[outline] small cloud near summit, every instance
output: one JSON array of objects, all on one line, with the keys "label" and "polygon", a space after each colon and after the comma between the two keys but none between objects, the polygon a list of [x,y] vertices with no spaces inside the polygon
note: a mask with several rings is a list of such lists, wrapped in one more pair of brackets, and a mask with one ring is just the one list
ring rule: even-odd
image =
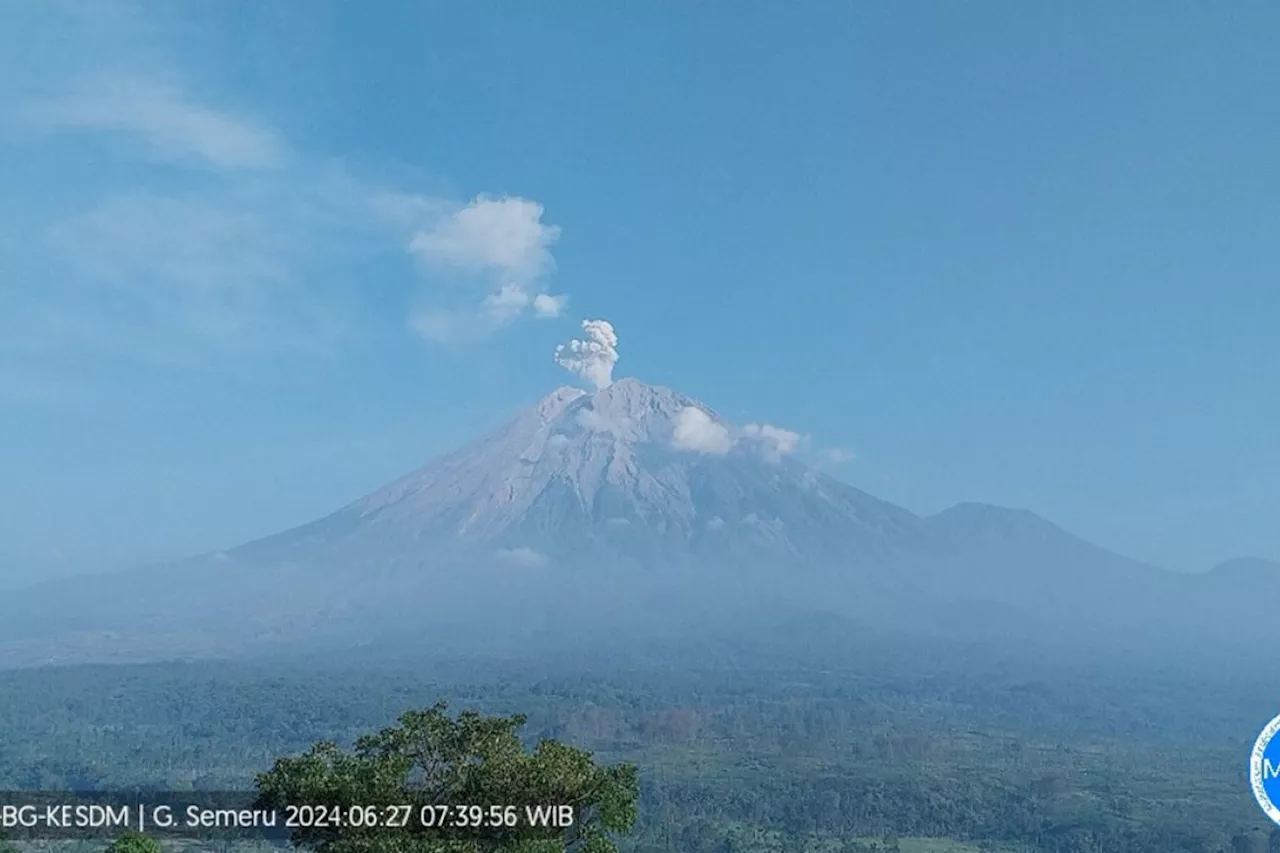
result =
[{"label": "small cloud near summit", "polygon": [[611,323],[605,320],[583,320],[582,325],[585,338],[572,340],[567,344],[558,346],[555,353],[555,360],[557,364],[591,383],[599,390],[612,385],[612,371],[618,360],[618,337]]},{"label": "small cloud near summit", "polygon": [[727,427],[716,421],[700,408],[689,406],[680,410],[674,419],[674,433],[671,440],[676,449],[693,451],[715,455],[724,455],[733,447],[733,440]]},{"label": "small cloud near summit", "polygon": [[794,431],[768,424],[761,424],[749,423],[742,428],[743,436],[760,442],[764,449],[767,456],[775,459],[795,452],[802,439],[801,435]]},{"label": "small cloud near summit", "polygon": [[768,424],[750,423],[734,429],[714,419],[700,408],[689,406],[680,410],[674,421],[673,446],[677,449],[715,455],[724,455],[739,444],[759,452],[767,459],[775,462],[795,452],[803,440],[803,435],[794,431]]}]

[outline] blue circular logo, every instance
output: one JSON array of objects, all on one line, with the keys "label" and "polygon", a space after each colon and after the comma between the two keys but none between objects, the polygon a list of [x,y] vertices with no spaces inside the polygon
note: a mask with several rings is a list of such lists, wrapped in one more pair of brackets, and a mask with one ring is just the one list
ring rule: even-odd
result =
[{"label": "blue circular logo", "polygon": [[1280,736],[1280,716],[1276,716],[1264,729],[1256,741],[1251,755],[1250,768],[1251,783],[1254,795],[1259,805],[1272,821],[1280,826]]}]

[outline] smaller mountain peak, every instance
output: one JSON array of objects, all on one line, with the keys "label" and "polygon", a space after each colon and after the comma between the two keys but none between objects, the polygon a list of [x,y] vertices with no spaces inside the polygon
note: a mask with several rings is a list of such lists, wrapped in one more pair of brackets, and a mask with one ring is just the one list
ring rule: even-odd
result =
[{"label": "smaller mountain peak", "polygon": [[1272,577],[1280,579],[1280,563],[1262,558],[1254,557],[1241,557],[1227,560],[1213,567],[1210,571],[1215,574],[1246,578],[1259,578]]},{"label": "smaller mountain peak", "polygon": [[995,531],[1045,534],[1051,532],[1062,532],[1058,526],[1027,509],[1018,509],[978,502],[962,502],[929,517],[928,521],[932,524],[955,529],[964,528],[972,530]]},{"label": "smaller mountain peak", "polygon": [[1026,509],[1011,508],[982,502],[960,502],[938,513],[934,517],[948,517],[972,519],[1018,518],[1027,519],[1040,519],[1036,514]]}]

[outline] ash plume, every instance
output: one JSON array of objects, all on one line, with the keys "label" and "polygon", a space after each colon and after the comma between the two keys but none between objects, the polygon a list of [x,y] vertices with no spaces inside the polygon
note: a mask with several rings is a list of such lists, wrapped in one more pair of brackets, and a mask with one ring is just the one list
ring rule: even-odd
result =
[{"label": "ash plume", "polygon": [[612,384],[612,370],[618,359],[618,337],[612,325],[607,320],[585,320],[582,324],[585,338],[572,340],[567,344],[558,346],[555,353],[556,363],[591,383],[599,390]]}]

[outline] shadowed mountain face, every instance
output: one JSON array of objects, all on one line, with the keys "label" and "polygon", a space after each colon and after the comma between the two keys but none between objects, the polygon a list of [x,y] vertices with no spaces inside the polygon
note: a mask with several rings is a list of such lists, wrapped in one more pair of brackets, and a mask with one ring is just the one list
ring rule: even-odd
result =
[{"label": "shadowed mountain face", "polygon": [[820,613],[912,634],[1044,639],[1061,643],[1224,648],[1241,639],[1231,604],[1241,585],[1274,584],[1277,575],[1253,565],[1190,579],[1136,563],[1076,538],[1031,513],[969,503],[925,519],[814,471],[790,457],[784,436],[728,424],[705,405],[668,389],[625,379],[593,394],[562,387],[497,432],[442,458],[318,521],[235,549],[169,566],[45,585],[8,596],[0,604],[0,659],[12,662],[166,657],[348,646],[392,635],[424,643],[530,647],[531,643],[626,643],[652,637],[755,634]]}]

